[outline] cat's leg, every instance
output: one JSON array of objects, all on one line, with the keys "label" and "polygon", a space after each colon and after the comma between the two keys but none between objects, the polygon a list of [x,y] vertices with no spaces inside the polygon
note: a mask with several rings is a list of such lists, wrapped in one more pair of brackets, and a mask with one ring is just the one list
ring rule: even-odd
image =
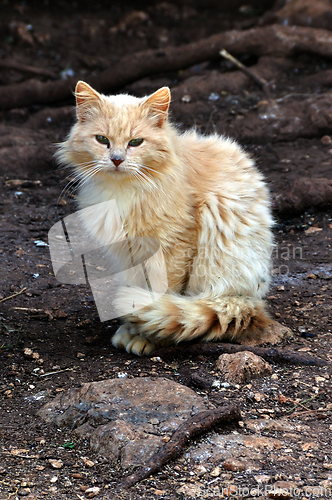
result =
[{"label": "cat's leg", "polygon": [[112,344],[116,347],[125,349],[128,353],[132,353],[138,355],[146,355],[153,351],[156,347],[155,345],[145,338],[139,335],[137,327],[134,323],[127,322],[120,326],[115,334],[112,339]]}]

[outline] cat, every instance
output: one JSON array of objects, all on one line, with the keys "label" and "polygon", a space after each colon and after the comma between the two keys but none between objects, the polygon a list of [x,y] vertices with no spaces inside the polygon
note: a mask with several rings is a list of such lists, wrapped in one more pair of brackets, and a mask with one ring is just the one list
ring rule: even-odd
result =
[{"label": "cat", "polygon": [[[61,144],[57,153],[60,164],[73,167],[80,182],[77,199],[79,208],[91,207],[82,221],[91,236],[102,245],[111,244],[119,228],[112,228],[107,222],[106,201],[115,199],[126,232],[129,237],[150,237],[159,241],[167,271],[168,289],[158,300],[128,315],[113,337],[113,345],[138,355],[151,353],[156,347],[190,340],[243,342],[258,336],[272,321],[265,309],[263,298],[269,288],[271,256],[273,245],[272,229],[273,223],[267,186],[253,161],[234,140],[218,135],[201,135],[194,130],[181,133],[169,120],[170,90],[165,86],[147,97],[139,98],[125,94],[107,96],[99,93],[83,81],[78,81],[75,91],[77,120],[65,142]],[[122,288],[117,299],[119,305],[135,301],[144,305],[144,290],[137,288],[130,290]]]}]

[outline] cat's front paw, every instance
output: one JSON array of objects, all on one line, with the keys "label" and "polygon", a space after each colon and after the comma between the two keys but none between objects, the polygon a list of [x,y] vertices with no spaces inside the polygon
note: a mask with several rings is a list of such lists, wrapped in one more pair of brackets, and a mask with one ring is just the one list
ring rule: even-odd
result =
[{"label": "cat's front paw", "polygon": [[133,324],[127,323],[120,326],[112,338],[112,343],[114,347],[126,349],[126,347],[137,334],[136,329]]},{"label": "cat's front paw", "polygon": [[116,347],[125,349],[128,353],[132,353],[138,355],[147,355],[155,349],[155,344],[151,343],[147,339],[142,337],[138,335],[135,325],[128,323],[119,327],[112,339],[112,344]]},{"label": "cat's front paw", "polygon": [[151,353],[156,347],[153,343],[150,342],[145,338],[138,335],[131,339],[131,341],[126,345],[126,350],[128,353],[132,353],[138,355],[147,355]]}]

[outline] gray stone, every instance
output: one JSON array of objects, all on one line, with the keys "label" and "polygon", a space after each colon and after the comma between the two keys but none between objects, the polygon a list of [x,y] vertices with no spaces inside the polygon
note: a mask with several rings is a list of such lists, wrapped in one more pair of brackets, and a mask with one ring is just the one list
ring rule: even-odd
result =
[{"label": "gray stone", "polygon": [[59,427],[63,426],[71,428],[82,437],[90,439],[90,446],[113,463],[120,461],[123,468],[142,465],[164,444],[163,438],[167,435],[171,435],[182,423],[195,414],[214,407],[190,389],[170,380],[162,378],[134,378],[132,379],[115,379],[84,384],[81,388],[76,388],[57,395],[55,399],[40,409],[38,415],[48,422],[52,422]]},{"label": "gray stone", "polygon": [[281,447],[281,441],[277,439],[260,436],[240,435],[229,434],[221,435],[212,433],[203,440],[199,445],[194,448],[190,448],[186,454],[186,458],[195,463],[202,463],[219,464],[229,462],[240,461],[244,469],[249,472],[261,469],[261,463],[266,454],[277,448]]},{"label": "gray stone", "polygon": [[290,422],[286,420],[282,419],[277,420],[271,419],[257,419],[255,420],[248,420],[244,423],[248,429],[256,433],[275,431],[278,431],[283,433],[288,432],[297,432],[302,433],[307,432],[311,429],[308,426]]}]

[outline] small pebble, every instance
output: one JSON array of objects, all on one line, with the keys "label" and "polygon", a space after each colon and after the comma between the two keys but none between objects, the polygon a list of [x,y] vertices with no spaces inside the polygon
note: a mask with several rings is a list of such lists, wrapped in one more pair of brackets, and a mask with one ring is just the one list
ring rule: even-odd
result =
[{"label": "small pebble", "polygon": [[225,469],[230,471],[237,472],[244,471],[246,468],[244,463],[238,460],[234,460],[230,459],[223,462],[223,464],[222,464]]},{"label": "small pebble", "polygon": [[49,462],[52,468],[57,469],[59,469],[63,467],[63,462],[61,460],[49,459]]},{"label": "small pebble", "polygon": [[90,487],[92,488],[88,488],[85,492],[85,494],[88,498],[92,498],[99,494],[100,490],[100,488],[98,487]]},{"label": "small pebble", "polygon": [[32,359],[33,354],[33,350],[30,348],[25,348],[23,352],[24,354],[24,358],[27,359]]},{"label": "small pebble", "polygon": [[221,468],[218,466],[214,468],[210,473],[210,475],[214,477],[218,477],[219,476],[221,472]]},{"label": "small pebble", "polygon": [[199,465],[195,467],[194,468],[194,473],[199,477],[203,476],[207,471],[207,470],[203,465]]},{"label": "small pebble", "polygon": [[149,420],[149,424],[150,423],[153,425],[157,425],[161,422],[156,418],[153,418]]},{"label": "small pebble", "polygon": [[332,142],[332,138],[330,136],[326,135],[321,138],[321,143],[324,145],[330,145]]},{"label": "small pebble", "polygon": [[31,489],[29,488],[21,488],[20,490],[19,488],[18,495],[21,496],[27,496],[31,493]]},{"label": "small pebble", "polygon": [[86,458],[82,458],[83,461],[86,466],[90,468],[94,466],[95,464],[96,463]]},{"label": "small pebble", "polygon": [[211,93],[209,96],[209,101],[215,101],[219,99],[219,95],[216,93]]}]

